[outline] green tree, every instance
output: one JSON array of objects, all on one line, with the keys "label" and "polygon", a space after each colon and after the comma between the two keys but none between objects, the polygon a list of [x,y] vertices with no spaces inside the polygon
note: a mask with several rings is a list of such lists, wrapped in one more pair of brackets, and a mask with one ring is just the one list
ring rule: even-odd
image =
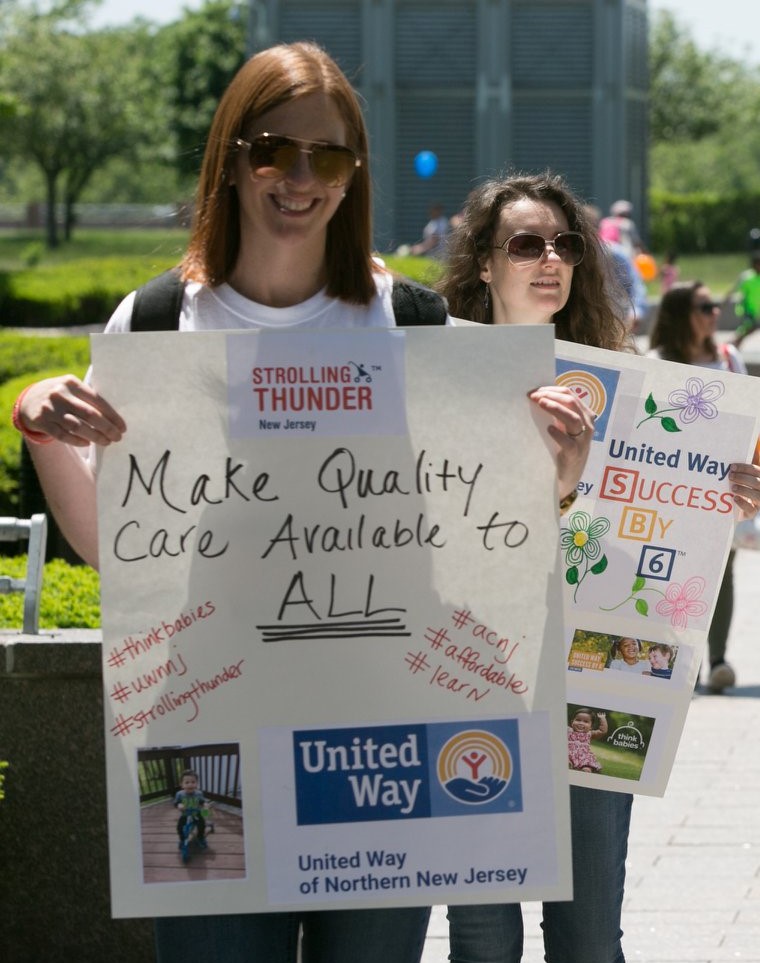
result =
[{"label": "green tree", "polygon": [[59,231],[56,213],[59,203],[64,207],[64,237],[72,235],[74,206],[96,171],[115,156],[137,158],[145,145],[155,143],[160,132],[161,86],[157,84],[149,65],[153,38],[147,25],[89,33],[83,32],[82,12],[88,4],[64,3],[42,12],[36,7],[10,6],[0,44],[0,97],[14,106],[3,122],[3,154],[29,160],[38,167],[44,180],[47,206],[46,235],[48,247],[59,245]]},{"label": "green tree", "polygon": [[186,12],[181,20],[164,28],[161,34],[164,62],[170,65],[168,79],[172,90],[173,124],[178,152],[177,165],[180,174],[196,176],[215,109],[224,91],[246,57],[247,4],[224,0],[208,0],[199,10]]},{"label": "green tree", "polygon": [[688,192],[708,191],[725,194],[758,190],[757,156],[760,151],[760,134],[757,130],[756,119],[760,103],[760,71],[755,67],[717,51],[706,51],[697,46],[688,28],[667,11],[660,11],[654,16],[650,32],[650,92],[651,188],[665,191]]}]

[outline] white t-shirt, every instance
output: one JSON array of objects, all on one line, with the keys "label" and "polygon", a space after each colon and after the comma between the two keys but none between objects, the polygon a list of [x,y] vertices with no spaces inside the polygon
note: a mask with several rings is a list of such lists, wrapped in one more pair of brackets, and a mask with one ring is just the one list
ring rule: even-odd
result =
[{"label": "white t-shirt", "polygon": [[[377,296],[366,306],[352,304],[327,296],[324,289],[302,303],[286,308],[273,308],[250,300],[242,296],[226,283],[214,288],[208,287],[197,282],[190,282],[185,285],[179,323],[179,331],[203,331],[271,328],[281,330],[303,329],[396,327],[392,303],[392,275],[375,273]],[[135,295],[133,291],[118,306],[105,328],[105,333],[123,333],[129,331]]]},{"label": "white t-shirt", "polygon": [[650,670],[648,661],[640,660],[633,664],[629,664],[622,659],[614,659],[609,666],[610,669],[635,674],[642,674]]}]

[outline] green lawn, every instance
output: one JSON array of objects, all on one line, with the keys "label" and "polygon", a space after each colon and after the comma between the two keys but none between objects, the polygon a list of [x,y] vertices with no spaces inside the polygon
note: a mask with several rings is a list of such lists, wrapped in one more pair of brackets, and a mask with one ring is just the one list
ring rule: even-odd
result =
[{"label": "green lawn", "polygon": [[29,263],[29,258],[33,257],[39,266],[64,264],[73,261],[103,257],[141,257],[146,258],[167,257],[178,261],[184,250],[188,235],[187,231],[179,229],[84,229],[76,230],[71,243],[63,243],[55,250],[49,251],[44,248],[44,238],[40,231],[0,230],[0,272],[17,270]]},{"label": "green lawn", "polygon": [[[676,262],[679,269],[679,281],[701,280],[710,287],[715,297],[722,297],[733,285],[739,273],[749,266],[748,257],[743,252],[734,254],[698,255],[684,255]],[[647,287],[651,296],[660,296],[660,283],[656,280]],[[658,263],[662,263],[662,256],[654,255]]]},{"label": "green lawn", "polygon": [[600,741],[592,742],[592,750],[597,757],[602,767],[601,773],[606,776],[628,779],[634,781],[639,781],[643,767],[644,757],[628,750],[619,749]]}]

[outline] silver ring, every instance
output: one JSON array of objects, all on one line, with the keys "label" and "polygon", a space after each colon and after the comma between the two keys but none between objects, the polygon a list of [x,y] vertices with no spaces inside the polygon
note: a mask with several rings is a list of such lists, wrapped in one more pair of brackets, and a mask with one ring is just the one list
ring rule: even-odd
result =
[{"label": "silver ring", "polygon": [[587,426],[584,424],[579,432],[575,433],[572,433],[568,432],[567,434],[571,437],[578,437],[584,433],[587,429]]}]

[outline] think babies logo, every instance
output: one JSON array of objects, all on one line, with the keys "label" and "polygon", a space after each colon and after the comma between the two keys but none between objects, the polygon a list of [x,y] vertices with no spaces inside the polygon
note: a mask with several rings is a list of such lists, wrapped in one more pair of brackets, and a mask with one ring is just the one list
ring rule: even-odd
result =
[{"label": "think babies logo", "polygon": [[475,812],[522,812],[518,720],[478,721],[478,729],[458,723],[444,723],[299,731],[293,732],[297,822],[304,825],[469,815]]}]

